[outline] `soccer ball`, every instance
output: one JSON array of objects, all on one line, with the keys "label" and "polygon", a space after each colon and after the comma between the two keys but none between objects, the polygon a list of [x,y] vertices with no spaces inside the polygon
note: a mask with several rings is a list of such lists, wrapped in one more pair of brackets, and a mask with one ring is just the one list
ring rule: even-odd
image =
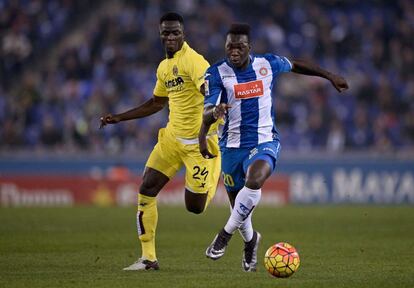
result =
[{"label": "soccer ball", "polygon": [[266,269],[272,276],[280,278],[286,278],[290,276],[299,268],[300,264],[300,260],[299,255],[296,250],[293,246],[289,244],[284,242],[280,242],[272,246],[266,251],[264,259],[264,264]]}]

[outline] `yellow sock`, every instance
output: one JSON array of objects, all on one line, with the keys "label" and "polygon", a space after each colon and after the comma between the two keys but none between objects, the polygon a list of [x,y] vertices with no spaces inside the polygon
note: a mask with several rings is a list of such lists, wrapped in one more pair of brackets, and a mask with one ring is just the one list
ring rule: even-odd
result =
[{"label": "yellow sock", "polygon": [[142,258],[152,261],[156,260],[155,241],[155,233],[158,219],[157,204],[156,197],[151,197],[140,194],[138,194],[138,201],[137,224],[139,238],[141,242],[142,252]]}]

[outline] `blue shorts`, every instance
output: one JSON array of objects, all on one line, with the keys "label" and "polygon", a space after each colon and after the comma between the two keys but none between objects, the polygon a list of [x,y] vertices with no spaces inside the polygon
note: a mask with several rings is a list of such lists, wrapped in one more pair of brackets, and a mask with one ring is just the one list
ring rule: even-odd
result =
[{"label": "blue shorts", "polygon": [[222,148],[222,171],[224,184],[227,191],[236,193],[243,188],[245,182],[245,178],[248,167],[256,160],[264,160],[269,163],[272,172],[274,171],[281,147],[279,141],[273,141],[260,144],[253,148]]}]

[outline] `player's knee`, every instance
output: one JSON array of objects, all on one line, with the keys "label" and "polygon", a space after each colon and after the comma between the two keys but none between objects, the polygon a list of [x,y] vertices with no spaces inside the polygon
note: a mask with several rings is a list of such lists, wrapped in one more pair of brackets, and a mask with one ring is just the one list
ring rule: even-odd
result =
[{"label": "player's knee", "polygon": [[186,209],[190,212],[196,214],[201,214],[205,209],[206,204],[207,200],[207,193],[201,194],[203,193],[194,193],[187,189],[185,189],[185,201]]},{"label": "player's knee", "polygon": [[264,180],[260,178],[251,177],[251,178],[246,179],[246,181],[245,186],[251,189],[252,189],[256,190],[261,188],[263,186],[264,182]]},{"label": "player's knee", "polygon": [[150,183],[146,183],[145,180],[140,187],[139,190],[139,192],[140,194],[152,197],[158,196],[157,195],[159,191],[158,187],[155,185],[151,185]]}]

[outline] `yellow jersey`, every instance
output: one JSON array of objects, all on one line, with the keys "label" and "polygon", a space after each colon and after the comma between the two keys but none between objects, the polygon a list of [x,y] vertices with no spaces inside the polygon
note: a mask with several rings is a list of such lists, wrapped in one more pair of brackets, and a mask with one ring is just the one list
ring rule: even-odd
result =
[{"label": "yellow jersey", "polygon": [[[184,41],[182,48],[174,54],[173,58],[165,58],[159,65],[157,71],[157,81],[153,92],[155,96],[164,97],[169,97],[169,121],[166,128],[170,130],[176,137],[190,139],[197,137],[201,126],[204,106],[204,95],[201,94],[200,88],[204,81],[204,76],[205,72],[210,65],[203,57],[194,50]],[[217,125],[213,125],[210,131],[217,130]]]}]

